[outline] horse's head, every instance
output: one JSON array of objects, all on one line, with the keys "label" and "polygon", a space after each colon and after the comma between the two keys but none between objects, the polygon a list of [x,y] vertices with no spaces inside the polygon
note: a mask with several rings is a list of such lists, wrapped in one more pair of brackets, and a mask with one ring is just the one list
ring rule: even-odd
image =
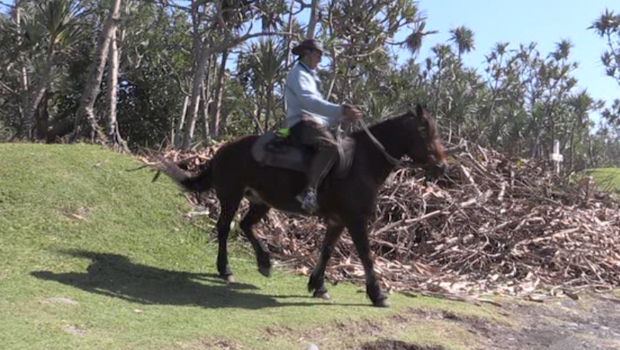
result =
[{"label": "horse's head", "polygon": [[415,110],[411,110],[405,115],[407,128],[406,131],[409,135],[413,135],[412,139],[413,141],[406,153],[414,162],[422,163],[430,172],[430,176],[438,177],[443,175],[447,169],[447,165],[443,147],[438,134],[435,122],[426,109],[418,104]]}]

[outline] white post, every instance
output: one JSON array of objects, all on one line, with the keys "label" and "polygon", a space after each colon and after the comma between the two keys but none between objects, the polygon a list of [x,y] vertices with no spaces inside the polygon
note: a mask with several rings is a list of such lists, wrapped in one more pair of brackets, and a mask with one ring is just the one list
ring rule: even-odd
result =
[{"label": "white post", "polygon": [[558,140],[554,140],[554,143],[553,152],[549,158],[553,161],[556,174],[560,174],[561,164],[563,161],[563,156],[564,155],[560,154],[559,147],[560,149],[560,144]]}]

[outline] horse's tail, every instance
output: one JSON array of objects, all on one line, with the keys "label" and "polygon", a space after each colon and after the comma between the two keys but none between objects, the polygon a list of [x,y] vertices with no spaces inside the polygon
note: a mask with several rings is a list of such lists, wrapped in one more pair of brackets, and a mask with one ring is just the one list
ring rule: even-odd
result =
[{"label": "horse's tail", "polygon": [[194,175],[189,175],[175,163],[168,160],[162,159],[159,169],[185,189],[194,192],[205,192],[212,188],[212,170],[210,162],[201,166],[200,172]]}]

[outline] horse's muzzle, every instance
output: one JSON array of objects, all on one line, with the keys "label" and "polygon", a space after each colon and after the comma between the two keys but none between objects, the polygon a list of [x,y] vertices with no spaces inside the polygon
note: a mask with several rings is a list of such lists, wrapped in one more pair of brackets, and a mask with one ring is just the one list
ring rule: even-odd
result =
[{"label": "horse's muzzle", "polygon": [[441,178],[445,175],[448,170],[448,164],[445,162],[440,162],[431,166],[429,173],[429,176],[433,178],[433,179],[437,179]]}]

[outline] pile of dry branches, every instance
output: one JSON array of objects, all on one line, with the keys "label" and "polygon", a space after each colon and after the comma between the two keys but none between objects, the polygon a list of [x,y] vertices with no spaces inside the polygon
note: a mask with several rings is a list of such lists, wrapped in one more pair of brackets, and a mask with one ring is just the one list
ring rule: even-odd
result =
[{"label": "pile of dry branches", "polygon": [[[597,190],[592,180],[586,177],[573,184],[554,175],[544,163],[507,157],[492,151],[475,146],[461,148],[450,156],[449,179],[435,183],[425,181],[423,171],[400,170],[391,175],[381,191],[376,214],[370,225],[370,241],[376,260],[376,269],[388,289],[450,294],[482,294],[491,292],[511,295],[572,294],[584,288],[606,290],[620,286],[620,216],[617,203],[610,194]],[[272,210],[268,220],[257,226],[257,231],[280,262],[300,273],[307,274],[315,266],[325,228],[318,219],[284,215]],[[363,281],[363,270],[349,236],[344,233],[326,273],[330,281],[344,280]],[[202,154],[181,154],[169,152],[166,156],[184,164],[190,170],[210,158],[215,150],[211,149]],[[217,203],[212,194],[200,201],[215,219],[218,212]]]}]

